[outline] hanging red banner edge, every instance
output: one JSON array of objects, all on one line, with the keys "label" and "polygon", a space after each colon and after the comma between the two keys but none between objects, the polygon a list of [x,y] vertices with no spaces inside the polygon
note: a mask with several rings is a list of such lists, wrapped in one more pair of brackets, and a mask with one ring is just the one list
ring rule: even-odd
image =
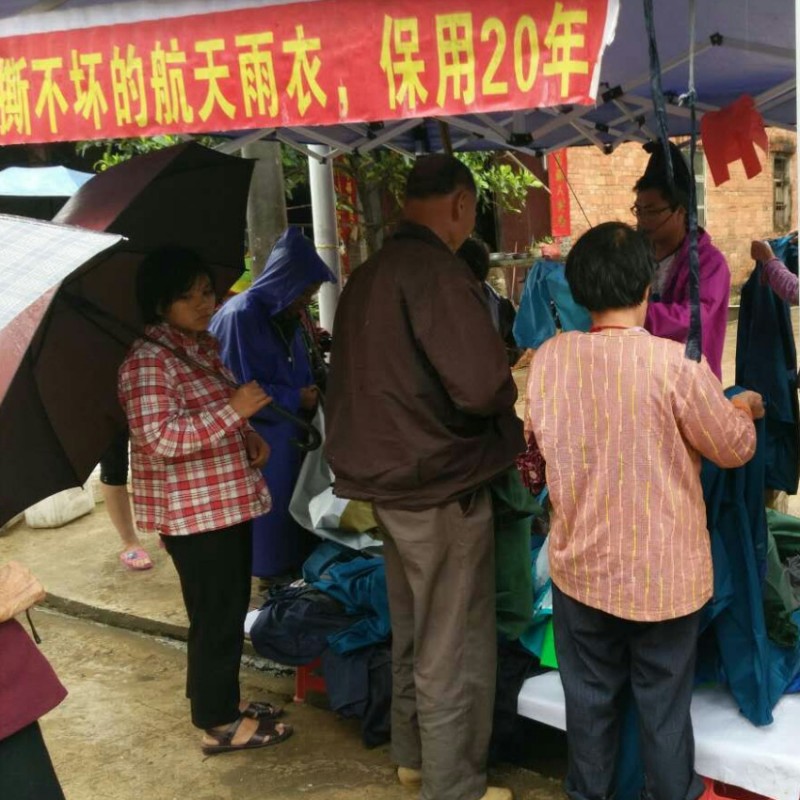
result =
[{"label": "hanging red banner edge", "polygon": [[539,0],[509,0],[501,5],[489,0],[398,0],[389,6],[367,0],[318,0],[0,38],[0,143],[9,144],[239,130],[361,122],[522,109],[594,102],[603,50],[614,36],[619,0]]}]

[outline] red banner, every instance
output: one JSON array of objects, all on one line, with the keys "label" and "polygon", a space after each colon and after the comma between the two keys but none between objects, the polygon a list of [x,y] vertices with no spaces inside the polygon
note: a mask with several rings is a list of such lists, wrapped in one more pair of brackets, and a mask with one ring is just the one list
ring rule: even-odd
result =
[{"label": "red banner", "polygon": [[569,186],[567,181],[568,169],[567,149],[563,149],[558,151],[548,154],[548,184],[550,191],[551,234],[554,238],[571,236],[570,202]]},{"label": "red banner", "polygon": [[459,114],[591,102],[609,14],[616,8],[616,0],[507,0],[395,0],[390,4],[367,0],[320,0],[173,18],[0,38],[0,138],[3,144],[153,135],[166,132],[207,132]]},{"label": "red banner", "polygon": [[358,227],[358,199],[355,179],[349,174],[340,169],[334,168],[334,186],[337,198],[337,226],[340,241],[343,245],[343,251],[340,255],[340,262],[342,277],[346,278],[350,275],[351,267],[349,256],[349,247]]}]

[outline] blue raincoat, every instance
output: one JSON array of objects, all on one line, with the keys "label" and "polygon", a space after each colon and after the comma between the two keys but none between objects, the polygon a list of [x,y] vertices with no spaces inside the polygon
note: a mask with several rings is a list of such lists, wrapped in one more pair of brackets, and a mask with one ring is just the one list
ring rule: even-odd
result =
[{"label": "blue raincoat", "polygon": [[[736,348],[736,385],[759,392],[764,397],[766,412],[766,487],[795,494],[798,490],[800,450],[800,411],[797,392],[797,357],[789,305],[761,281],[761,269],[758,265],[742,289]],[[792,271],[797,272],[797,248],[790,235],[770,242],[775,253]]]},{"label": "blue raincoat", "polygon": [[527,277],[513,327],[514,338],[520,347],[537,349],[548,339],[555,335],[557,330],[556,313],[562,330],[567,331],[575,330],[588,331],[591,325],[591,319],[588,311],[574,301],[565,276],[564,265],[559,262],[540,260],[534,264]]},{"label": "blue raincoat", "polygon": [[[331,271],[317,254],[311,242],[296,228],[289,228],[275,244],[263,271],[246,291],[230,299],[219,309],[210,323],[209,330],[220,342],[223,360],[241,383],[256,380],[275,401],[296,415],[300,408],[300,390],[314,383],[309,355],[299,323],[293,329],[278,325],[274,319],[312,284],[337,280]],[[305,556],[304,533],[290,515],[288,507],[301,465],[301,452],[290,440],[304,437],[295,424],[271,415],[267,409],[249,421],[270,446],[271,454],[263,472],[273,500],[272,512],[255,520],[253,530],[253,574],[260,577],[281,575],[300,566]]]},{"label": "blue raincoat", "polygon": [[[695,681],[702,683],[714,682],[728,686],[744,717],[758,727],[773,722],[772,710],[800,670],[800,644],[782,647],[769,640],[765,619],[763,586],[767,553],[767,526],[763,500],[766,454],[766,420],[756,420],[757,443],[756,455],[746,464],[736,469],[722,469],[704,460],[701,474],[714,567],[714,593],[702,619]],[[639,800],[643,783],[643,772],[639,742],[638,718],[632,695],[628,694],[625,721],[623,727],[615,797],[619,800]],[[741,390],[735,388],[725,391],[729,398]],[[795,623],[800,622],[800,610],[791,615]]]}]

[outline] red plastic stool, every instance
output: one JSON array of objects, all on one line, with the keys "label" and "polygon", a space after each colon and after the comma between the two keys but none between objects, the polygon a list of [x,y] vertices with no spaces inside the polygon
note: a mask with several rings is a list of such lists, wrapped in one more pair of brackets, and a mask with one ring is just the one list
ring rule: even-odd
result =
[{"label": "red plastic stool", "polygon": [[306,665],[296,667],[294,702],[301,703],[305,701],[305,696],[308,691],[313,691],[326,693],[326,687],[324,679],[321,673],[321,659],[318,658]]},{"label": "red plastic stool", "polygon": [[735,786],[701,776],[705,786],[705,791],[698,800],[770,800],[767,797]]}]

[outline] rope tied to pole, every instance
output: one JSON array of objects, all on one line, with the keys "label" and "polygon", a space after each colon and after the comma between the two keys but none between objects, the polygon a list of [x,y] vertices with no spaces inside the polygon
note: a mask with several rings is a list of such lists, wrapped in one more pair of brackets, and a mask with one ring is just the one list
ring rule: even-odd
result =
[{"label": "rope tied to pole", "polygon": [[[690,176],[688,213],[689,261],[689,297],[690,319],[685,350],[686,357],[696,361],[700,360],[702,353],[702,326],[700,306],[697,203],[694,160],[696,153],[697,127],[696,114],[696,93],[694,73],[696,13],[696,0],[689,0],[690,23],[689,27],[690,45],[688,90],[680,99],[681,104],[689,108],[691,121],[689,170]],[[675,177],[670,149],[665,99],[661,81],[661,71],[656,39],[653,0],[643,0],[650,58],[650,83],[659,140],[664,153],[665,169],[668,187],[671,193],[675,193]]]},{"label": "rope tied to pole", "polygon": [[691,125],[689,166],[691,179],[690,183],[688,221],[689,251],[689,282],[690,322],[685,351],[686,357],[699,362],[702,354],[702,328],[699,287],[699,261],[698,240],[699,236],[695,166],[697,138],[696,94],[694,64],[695,56],[696,0],[689,0],[690,23],[689,27],[690,45],[688,91],[680,99],[681,104],[689,107]]}]

